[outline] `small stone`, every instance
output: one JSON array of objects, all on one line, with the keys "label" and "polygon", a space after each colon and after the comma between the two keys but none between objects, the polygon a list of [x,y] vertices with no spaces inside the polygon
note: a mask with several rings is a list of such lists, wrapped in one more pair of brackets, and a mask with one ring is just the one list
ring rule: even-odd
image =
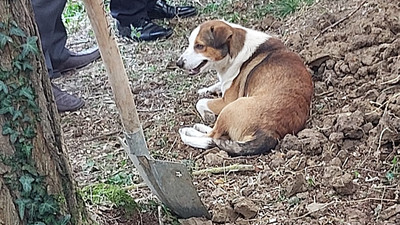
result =
[{"label": "small stone", "polygon": [[331,166],[336,166],[341,167],[342,163],[340,159],[341,158],[336,157],[332,159],[330,163]]},{"label": "small stone", "polygon": [[400,206],[399,204],[395,204],[395,205],[389,207],[381,212],[379,216],[381,219],[386,220],[395,215],[400,213]]},{"label": "small stone", "polygon": [[303,175],[304,174],[298,173],[295,177],[291,184],[286,188],[287,192],[287,197],[290,197],[300,192],[302,192],[306,191],[305,179]]},{"label": "small stone", "polygon": [[252,218],[256,216],[259,210],[259,208],[254,202],[249,199],[245,198],[241,198],[243,199],[239,199],[234,205],[234,211],[239,214],[243,216],[244,218],[248,219]]},{"label": "small stone", "polygon": [[217,204],[214,208],[213,212],[212,221],[216,223],[223,223],[230,222],[234,222],[238,215],[236,214],[231,206],[226,204]]},{"label": "small stone", "polygon": [[341,167],[335,166],[329,166],[324,168],[324,172],[323,177],[328,180],[330,180],[335,177],[340,176],[342,173],[341,169],[339,168]]},{"label": "small stone", "polygon": [[338,143],[341,142],[344,138],[344,134],[341,132],[333,132],[335,133],[331,133],[329,136],[329,140],[332,142]]},{"label": "small stone", "polygon": [[334,178],[333,177],[332,185],[337,193],[344,195],[349,195],[354,193],[355,191],[355,186],[352,180],[353,176],[351,174],[347,173],[342,176]]}]

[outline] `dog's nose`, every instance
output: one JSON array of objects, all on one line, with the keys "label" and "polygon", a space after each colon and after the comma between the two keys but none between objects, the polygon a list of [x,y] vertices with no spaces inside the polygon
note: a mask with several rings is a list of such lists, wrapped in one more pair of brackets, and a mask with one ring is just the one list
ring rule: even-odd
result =
[{"label": "dog's nose", "polygon": [[177,66],[181,68],[183,68],[184,64],[184,60],[181,58],[180,57],[176,63]]}]

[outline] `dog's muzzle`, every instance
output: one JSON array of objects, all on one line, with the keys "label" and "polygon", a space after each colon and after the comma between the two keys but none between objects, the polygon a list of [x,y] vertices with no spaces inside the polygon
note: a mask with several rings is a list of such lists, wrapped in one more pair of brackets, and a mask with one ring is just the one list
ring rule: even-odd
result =
[{"label": "dog's muzzle", "polygon": [[179,58],[177,62],[176,63],[177,66],[181,68],[185,67],[184,66],[185,60],[182,59],[184,58]]}]

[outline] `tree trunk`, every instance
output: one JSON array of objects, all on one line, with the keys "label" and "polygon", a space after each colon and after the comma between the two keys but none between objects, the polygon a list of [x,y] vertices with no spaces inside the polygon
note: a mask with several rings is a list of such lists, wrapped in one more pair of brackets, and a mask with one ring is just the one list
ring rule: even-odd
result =
[{"label": "tree trunk", "polygon": [[71,175],[71,171],[64,147],[59,118],[52,95],[50,83],[40,45],[38,32],[34,19],[30,0],[0,0],[0,7],[0,131],[2,135],[0,135],[0,225],[29,224],[91,224],[83,203],[76,191]]}]

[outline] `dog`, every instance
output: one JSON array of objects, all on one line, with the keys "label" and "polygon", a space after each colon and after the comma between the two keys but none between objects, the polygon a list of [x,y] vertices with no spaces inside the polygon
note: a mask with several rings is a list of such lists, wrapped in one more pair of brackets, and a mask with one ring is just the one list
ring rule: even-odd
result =
[{"label": "dog", "polygon": [[288,50],[280,40],[265,33],[220,20],[206,21],[192,31],[189,38],[189,46],[180,57],[177,62],[177,66],[186,70],[192,75],[211,69],[216,70],[219,82],[207,88],[200,89],[198,93],[215,92],[221,92],[223,97],[214,99],[200,99],[195,106],[204,121],[207,116],[214,115],[218,116],[213,128],[207,126],[203,124],[197,124],[192,127],[184,127],[179,130],[182,141],[186,144],[196,148],[207,149],[217,146],[232,156],[256,155],[265,153],[275,148],[279,140],[287,134],[294,134],[303,129],[308,118],[313,92],[312,78],[303,61],[298,55]]}]

